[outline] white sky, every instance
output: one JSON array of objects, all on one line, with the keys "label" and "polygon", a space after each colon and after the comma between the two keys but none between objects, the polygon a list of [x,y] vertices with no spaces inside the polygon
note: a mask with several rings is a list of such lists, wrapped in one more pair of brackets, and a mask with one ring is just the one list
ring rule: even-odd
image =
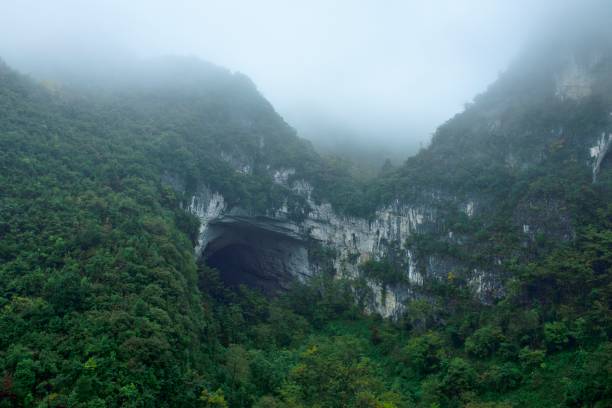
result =
[{"label": "white sky", "polygon": [[436,127],[451,116],[496,78],[517,53],[533,28],[543,24],[560,8],[567,6],[572,0],[294,0],[146,0],[0,0],[0,58],[19,69],[28,70],[27,61],[35,56],[59,61],[66,56],[79,59],[94,55],[120,52],[142,56],[169,54],[193,55],[247,74],[286,119],[304,133],[328,122],[383,141],[398,138],[425,141]]}]

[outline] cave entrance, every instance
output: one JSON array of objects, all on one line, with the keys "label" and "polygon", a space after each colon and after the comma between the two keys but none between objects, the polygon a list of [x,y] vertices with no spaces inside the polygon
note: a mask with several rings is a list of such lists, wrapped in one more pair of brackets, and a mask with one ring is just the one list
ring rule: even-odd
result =
[{"label": "cave entrance", "polygon": [[201,259],[206,265],[219,271],[221,280],[231,288],[243,284],[260,291],[269,296],[288,289],[294,279],[300,280],[309,275],[308,253],[305,242],[289,223],[261,217],[246,217],[226,216],[209,223],[206,235],[206,242]]}]

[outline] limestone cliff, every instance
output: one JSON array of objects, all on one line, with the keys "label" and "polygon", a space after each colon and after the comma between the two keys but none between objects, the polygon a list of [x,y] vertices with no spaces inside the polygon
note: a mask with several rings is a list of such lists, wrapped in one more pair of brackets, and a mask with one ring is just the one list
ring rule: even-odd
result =
[{"label": "limestone cliff", "polygon": [[[529,259],[543,239],[556,242],[572,240],[577,220],[571,210],[575,200],[568,190],[552,187],[555,183],[572,188],[586,182],[596,182],[603,169],[612,138],[612,103],[608,97],[602,98],[603,90],[610,88],[610,52],[561,59],[539,75],[508,72],[473,104],[439,129],[430,146],[397,171],[393,178],[375,181],[394,193],[379,201],[377,209],[367,218],[340,212],[330,202],[313,197],[319,187],[294,167],[265,164],[265,171],[286,196],[264,211],[229,203],[221,190],[210,188],[204,179],[184,206],[201,220],[196,254],[216,264],[220,261],[219,251],[234,261],[232,268],[252,271],[251,277],[234,278],[272,293],[285,288],[292,279],[306,279],[321,271],[321,266],[309,256],[314,245],[326,248],[335,276],[362,279],[360,265],[369,260],[391,258],[406,277],[402,282],[386,283],[369,279],[368,284],[373,293],[368,309],[384,316],[399,316],[408,298],[423,296],[420,289],[429,281],[462,280],[481,301],[490,301],[503,295],[512,264],[517,259]],[[258,164],[254,156],[242,152],[235,154],[224,153],[221,159],[233,167],[236,173],[248,176]],[[287,198],[290,194],[304,199],[304,215],[297,219],[291,215]],[[261,139],[259,149],[266,145]]]}]

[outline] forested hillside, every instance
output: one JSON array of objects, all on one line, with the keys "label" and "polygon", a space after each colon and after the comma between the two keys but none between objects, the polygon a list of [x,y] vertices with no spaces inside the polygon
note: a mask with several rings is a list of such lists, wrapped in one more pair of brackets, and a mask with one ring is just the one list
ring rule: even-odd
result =
[{"label": "forested hillside", "polygon": [[[612,75],[609,42],[595,47],[604,51],[590,67],[589,94],[558,87],[554,74],[567,64],[566,53],[553,60],[548,54],[526,66],[520,60],[470,106],[439,128],[430,146],[396,169],[388,169],[369,182],[355,180],[344,163],[322,158],[285,123],[246,77],[193,59],[159,59],[91,83],[41,82],[27,78],[0,63],[0,400],[0,407],[437,407],[610,406],[612,402],[612,280],[612,168],[604,156],[595,173],[588,147],[612,131]],[[393,201],[437,200],[441,228],[423,231],[398,244],[425,259],[450,259],[456,267],[442,279],[431,279],[406,303],[404,315],[393,321],[365,311],[359,295],[367,289],[363,279],[343,279],[326,271],[272,299],[248,287],[226,288],[218,272],[193,256],[199,223],[184,207],[201,182],[251,214],[269,215],[285,204],[291,219],[300,220],[310,211],[304,197],[274,181],[275,169],[294,168],[292,177],[312,183],[314,200],[329,202],[340,213],[367,218],[380,206]],[[405,279],[400,252],[362,264],[363,277],[389,283]],[[477,268],[497,270],[503,284],[496,297],[483,299],[474,293],[463,274]],[[456,208],[456,202],[474,201],[473,218]]]}]

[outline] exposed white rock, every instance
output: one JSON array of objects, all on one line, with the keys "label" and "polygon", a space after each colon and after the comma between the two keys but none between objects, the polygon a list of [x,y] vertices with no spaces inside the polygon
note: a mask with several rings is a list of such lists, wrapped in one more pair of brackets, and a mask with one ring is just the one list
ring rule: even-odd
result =
[{"label": "exposed white rock", "polygon": [[601,137],[598,139],[597,144],[589,149],[590,156],[592,160],[593,182],[595,182],[598,174],[600,170],[600,166],[608,152],[612,143],[612,133],[607,135],[606,133],[602,133]]},{"label": "exposed white rock", "polygon": [[484,276],[485,278],[484,272],[477,269],[473,269],[473,275],[469,282],[476,292],[477,293],[483,293],[483,292],[486,288],[484,282]]},{"label": "exposed white rock", "polygon": [[466,214],[468,217],[472,217],[474,214],[474,203],[473,201],[469,201],[466,205],[464,210]]},{"label": "exposed white rock", "polygon": [[292,184],[292,189],[297,193],[307,198],[308,201],[312,201],[311,197],[313,189],[313,187],[307,182],[303,180],[297,180]]},{"label": "exposed white rock", "polygon": [[[410,235],[417,230],[418,226],[423,223],[426,216],[424,209],[404,206],[390,206],[377,211],[374,218],[370,220],[355,217],[341,216],[335,213],[329,203],[315,204],[312,200],[310,204],[312,209],[302,226],[309,236],[324,243],[338,252],[337,267],[352,254],[359,253],[359,263],[371,258],[378,258],[384,255],[385,243],[394,241],[403,244]],[[357,274],[357,268],[348,268]],[[299,188],[304,188],[303,183]]]},{"label": "exposed white rock", "polygon": [[500,287],[500,283],[498,279],[485,270],[474,268],[472,271],[472,275],[468,282],[470,286],[474,292],[481,300],[486,301],[490,298],[491,293],[499,292]]},{"label": "exposed white rock", "polygon": [[187,209],[189,212],[197,216],[200,220],[200,226],[198,239],[198,243],[195,249],[195,253],[199,256],[207,240],[208,225],[210,221],[218,217],[225,212],[227,207],[224,199],[222,195],[216,192],[212,192],[207,188],[203,188],[200,192],[192,197],[190,204]]},{"label": "exposed white rock", "polygon": [[275,211],[274,216],[281,219],[287,218],[289,214],[289,212],[287,200],[284,200],[284,201],[280,208],[279,208]]},{"label": "exposed white rock", "polygon": [[246,165],[246,164],[237,169],[237,171],[243,174],[250,174],[252,173],[252,169],[250,165]]},{"label": "exposed white rock", "polygon": [[287,169],[283,168],[279,169],[277,169],[273,174],[273,179],[275,183],[283,185],[286,185],[290,176],[294,174],[295,174],[295,169],[291,168]]},{"label": "exposed white rock", "polygon": [[398,298],[395,292],[388,290],[377,283],[371,282],[370,285],[374,295],[374,302],[368,309],[369,312],[379,313],[381,316],[386,317],[399,316],[401,312],[404,308],[403,303],[403,299]]},{"label": "exposed white rock", "polygon": [[[384,256],[387,248],[386,243],[396,242],[402,245],[427,219],[431,220],[433,216],[430,210],[420,207],[413,207],[402,205],[397,201],[393,204],[377,211],[371,221],[362,218],[337,215],[329,203],[316,204],[311,198],[313,187],[303,180],[293,183],[293,190],[305,196],[311,208],[310,213],[300,226],[305,234],[321,242],[328,247],[333,248],[337,255],[334,261],[334,268],[344,276],[357,277],[359,273],[358,265],[370,259],[379,259]],[[404,296],[391,290],[386,290],[384,300],[381,294],[376,302],[377,306],[375,311],[386,317],[397,315],[403,307]],[[423,278],[417,269],[411,254],[408,250],[407,254],[409,267],[407,273],[409,282],[413,284],[422,285]],[[374,293],[383,293],[375,288],[376,284],[372,281],[370,284]],[[357,253],[357,263],[351,261]]]},{"label": "exposed white rock", "polygon": [[410,251],[407,251],[409,259],[408,266],[409,268],[408,273],[408,277],[410,284],[420,285],[418,286],[423,285],[423,276],[419,273],[417,269],[415,260]]}]

